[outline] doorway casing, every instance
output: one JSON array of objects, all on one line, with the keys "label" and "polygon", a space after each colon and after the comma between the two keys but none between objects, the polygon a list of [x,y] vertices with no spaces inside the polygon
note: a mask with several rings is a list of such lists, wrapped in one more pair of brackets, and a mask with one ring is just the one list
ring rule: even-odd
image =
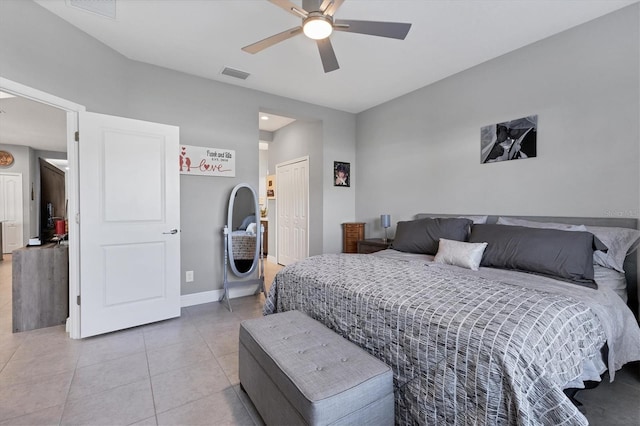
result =
[{"label": "doorway casing", "polygon": [[19,96],[66,111],[66,124],[67,154],[69,169],[67,184],[68,203],[69,247],[69,318],[67,324],[67,331],[72,339],[80,339],[80,312],[77,300],[80,294],[79,283],[79,221],[78,204],[79,196],[78,173],[78,145],[75,140],[75,136],[78,129],[78,114],[87,110],[84,106],[69,101],[8,79],[0,77],[0,91]]}]

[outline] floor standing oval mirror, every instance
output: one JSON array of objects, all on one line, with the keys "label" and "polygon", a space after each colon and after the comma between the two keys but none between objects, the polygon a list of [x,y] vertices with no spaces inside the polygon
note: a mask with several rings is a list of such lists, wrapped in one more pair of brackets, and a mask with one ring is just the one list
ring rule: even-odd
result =
[{"label": "floor standing oval mirror", "polygon": [[[230,311],[229,292],[230,287],[240,285],[259,284],[254,294],[265,292],[264,285],[264,274],[262,250],[262,231],[259,219],[259,207],[256,194],[252,187],[247,184],[242,183],[235,186],[232,191],[229,200],[227,219],[227,223],[224,229],[224,291],[219,301],[226,299]],[[238,278],[249,277],[257,271],[258,279],[228,281],[228,268]]]}]

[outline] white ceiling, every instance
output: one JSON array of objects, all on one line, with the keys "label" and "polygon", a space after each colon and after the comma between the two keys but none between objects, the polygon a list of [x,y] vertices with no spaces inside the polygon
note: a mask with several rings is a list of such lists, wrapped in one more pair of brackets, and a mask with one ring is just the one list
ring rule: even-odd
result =
[{"label": "white ceiling", "polygon": [[20,97],[14,97],[4,98],[0,97],[0,144],[28,146],[38,150],[66,152],[66,113],[62,110],[37,102]]},{"label": "white ceiling", "polygon": [[[116,19],[111,19],[73,7],[66,0],[35,0],[42,6],[131,59],[156,65],[215,80],[350,112],[359,112],[521,47],[639,1],[631,0],[346,0],[335,15],[336,19],[352,19],[409,22],[413,25],[405,41],[335,31],[331,38],[341,69],[327,74],[323,72],[317,48],[312,40],[300,35],[253,55],[241,51],[242,47],[300,24],[300,19],[265,0],[116,0]],[[219,74],[225,66],[251,73],[246,81]],[[96,0],[83,0],[90,4]]]},{"label": "white ceiling", "polygon": [[295,119],[289,117],[285,117],[273,114],[259,112],[259,129],[264,131],[273,132],[295,121]]}]

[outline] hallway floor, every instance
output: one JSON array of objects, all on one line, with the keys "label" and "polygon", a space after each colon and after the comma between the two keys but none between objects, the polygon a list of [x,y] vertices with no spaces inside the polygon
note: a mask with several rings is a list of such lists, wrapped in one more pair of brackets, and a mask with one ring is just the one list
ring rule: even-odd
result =
[{"label": "hallway floor", "polygon": [[[70,340],[61,326],[19,333],[11,333],[11,256],[0,262],[0,425],[261,425],[262,421],[249,399],[239,388],[238,369],[238,333],[240,320],[260,316],[264,300],[263,295],[232,299],[233,313],[217,302],[183,308],[179,318],[81,340]],[[640,426],[640,365],[636,363],[619,370],[615,383],[609,383],[608,378],[596,389],[578,393],[577,398],[586,405],[586,413],[591,425],[612,426]],[[280,266],[266,263],[265,283],[270,284]]]}]

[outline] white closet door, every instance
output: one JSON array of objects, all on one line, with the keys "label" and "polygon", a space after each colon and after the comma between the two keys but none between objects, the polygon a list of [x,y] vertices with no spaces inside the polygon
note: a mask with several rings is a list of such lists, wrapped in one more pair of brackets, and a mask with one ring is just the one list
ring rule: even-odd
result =
[{"label": "white closet door", "polygon": [[24,246],[23,235],[23,207],[22,174],[7,174],[0,175],[0,205],[3,231],[2,234],[2,245],[3,253],[10,253],[14,250]]},{"label": "white closet door", "polygon": [[279,264],[287,265],[308,257],[309,253],[308,228],[309,183],[309,158],[303,158],[280,164],[276,166],[276,178],[277,242],[277,260]]}]

